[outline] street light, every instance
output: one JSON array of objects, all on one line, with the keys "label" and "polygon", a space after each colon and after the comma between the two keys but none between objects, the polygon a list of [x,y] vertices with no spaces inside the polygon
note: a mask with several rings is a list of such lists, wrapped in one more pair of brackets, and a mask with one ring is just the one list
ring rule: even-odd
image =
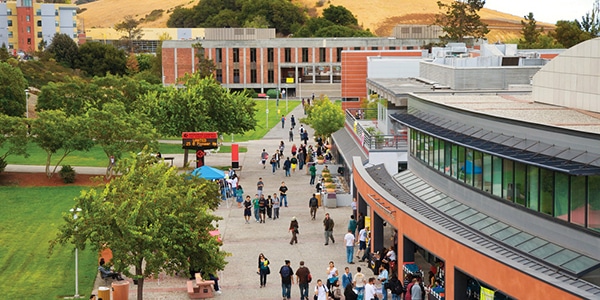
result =
[{"label": "street light", "polygon": [[268,123],[269,117],[268,118],[269,111],[269,107],[268,103],[269,97],[267,94],[266,99],[266,126],[267,130],[269,127]]},{"label": "street light", "polygon": [[[76,246],[75,251],[75,293],[74,298],[80,298],[80,296],[78,290],[79,286],[78,285],[78,249]],[[73,214],[73,218],[75,221],[78,217],[77,213],[82,211],[82,209],[80,208],[74,208],[76,209],[72,209],[68,210]],[[74,229],[77,230],[77,228]]]},{"label": "street light", "polygon": [[26,118],[30,117],[29,116],[28,103],[29,93],[29,89],[25,89],[24,91],[25,91],[26,108]]}]

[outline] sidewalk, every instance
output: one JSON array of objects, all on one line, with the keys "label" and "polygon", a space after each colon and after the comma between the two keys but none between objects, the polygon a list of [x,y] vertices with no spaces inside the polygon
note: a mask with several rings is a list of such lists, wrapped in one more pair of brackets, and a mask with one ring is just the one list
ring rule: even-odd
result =
[{"label": "sidewalk", "polygon": [[[259,177],[263,178],[265,194],[272,194],[278,191],[281,181],[285,181],[288,188],[288,207],[280,208],[280,220],[268,220],[263,224],[253,222],[245,224],[242,208],[237,208],[235,201],[229,203],[229,207],[224,202],[215,213],[223,218],[218,225],[223,241],[223,250],[232,254],[227,258],[228,264],[219,275],[222,294],[214,297],[224,299],[246,299],[250,300],[269,299],[281,299],[281,281],[278,272],[285,259],[289,259],[295,271],[298,267],[301,259],[314,275],[309,289],[311,298],[317,279],[325,279],[329,260],[335,262],[341,276],[345,267],[349,266],[352,273],[356,273],[356,267],[361,266],[366,275],[372,274],[366,269],[366,263],[347,264],[343,237],[347,231],[348,218],[352,212],[349,206],[332,209],[321,207],[318,211],[317,220],[311,222],[308,205],[308,200],[316,190],[309,184],[310,176],[306,174],[306,169],[298,170],[289,177],[285,177],[282,168],[272,174],[270,166],[264,169],[259,162],[263,147],[269,154],[273,154],[282,140],[285,144],[285,155],[289,155],[292,143],[300,144],[298,131],[299,121],[295,130],[294,142],[288,142],[289,122],[292,113],[298,121],[303,115],[303,107],[299,106],[287,116],[286,128],[282,129],[279,122],[262,140],[239,143],[248,148],[247,153],[240,153],[240,163],[242,170],[237,172],[246,195],[254,196],[256,192],[256,183]],[[144,286],[144,299],[188,299],[186,285],[187,278],[161,275],[156,279],[146,279]],[[259,288],[259,277],[256,273],[258,255],[261,251],[271,261],[271,271],[265,288]],[[335,222],[334,235],[336,243],[325,246],[322,222],[326,211]],[[231,165],[230,153],[206,155],[205,161],[207,165],[222,166]],[[297,216],[299,224],[298,245],[289,245],[291,235],[288,230],[292,216]],[[136,286],[130,281],[129,299],[135,299],[137,294]],[[292,287],[292,299],[300,299],[299,287],[295,283]],[[97,278],[94,294],[105,281]],[[311,139],[314,132],[309,126],[305,125]],[[175,164],[180,166],[176,157]]]}]

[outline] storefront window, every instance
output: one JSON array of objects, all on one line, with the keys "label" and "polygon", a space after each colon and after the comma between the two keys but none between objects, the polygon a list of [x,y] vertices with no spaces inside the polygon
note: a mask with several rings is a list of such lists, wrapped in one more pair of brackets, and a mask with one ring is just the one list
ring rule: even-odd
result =
[{"label": "storefront window", "polygon": [[570,208],[570,222],[581,226],[585,226],[585,208],[586,191],[585,187],[586,181],[586,177],[582,176],[571,176],[570,199],[571,199]]},{"label": "storefront window", "polygon": [[502,197],[502,159],[496,156],[492,157],[493,168],[492,187],[492,194],[498,197]]},{"label": "storefront window", "polygon": [[527,182],[529,187],[527,194],[527,202],[526,206],[532,210],[539,211],[539,168],[532,166],[528,166],[527,173]]},{"label": "storefront window", "polygon": [[438,171],[442,171],[444,166],[444,159],[443,161],[444,155],[444,141],[436,138],[436,150],[434,156],[435,154],[435,164],[436,168]]},{"label": "storefront window", "polygon": [[513,165],[513,161],[507,159],[503,159],[503,180],[502,184],[503,190],[503,198],[512,202],[514,201],[514,194],[515,190],[513,178],[513,173],[514,169]]},{"label": "storefront window", "polygon": [[588,228],[596,231],[600,231],[600,176],[590,176],[588,179],[588,199],[589,203],[588,214]]},{"label": "storefront window", "polygon": [[541,181],[540,186],[541,187],[540,192],[540,212],[550,215],[553,215],[554,186],[554,172],[546,169],[541,169],[540,176]]},{"label": "storefront window", "polygon": [[526,173],[526,165],[522,163],[516,162],[515,163],[514,185],[515,187],[515,203],[525,206],[526,205],[525,200],[527,192]]},{"label": "storefront window", "polygon": [[449,142],[445,142],[444,151],[444,173],[448,175],[451,175],[452,169],[452,160],[453,162],[452,149],[453,145]]},{"label": "storefront window", "polygon": [[483,178],[483,190],[486,192],[491,193],[492,177],[492,157],[490,154],[484,153],[483,156],[483,164],[482,168]]},{"label": "storefront window", "polygon": [[554,192],[555,190],[554,207],[554,216],[558,217],[565,220],[568,220],[568,211],[569,205],[568,207],[569,187],[569,176],[563,173],[555,172],[555,185]]},{"label": "storefront window", "polygon": [[428,154],[428,159],[427,157],[428,163],[431,166],[435,165],[434,164],[434,154],[436,150],[436,148],[434,145],[434,141],[435,139],[431,136],[427,136]]},{"label": "storefront window", "polygon": [[452,155],[451,176],[455,178],[458,178],[459,171],[458,152],[458,146],[456,145],[452,145]]},{"label": "storefront window", "polygon": [[457,179],[458,179],[464,182],[466,179],[466,175],[465,177],[466,171],[466,158],[465,160],[466,155],[466,151],[464,147],[460,146],[458,148],[458,157],[457,155],[458,163],[458,170],[459,170]]},{"label": "storefront window", "polygon": [[474,163],[473,172],[473,186],[481,190],[482,188],[482,182],[483,162],[482,153],[478,151],[473,151],[473,159]]}]

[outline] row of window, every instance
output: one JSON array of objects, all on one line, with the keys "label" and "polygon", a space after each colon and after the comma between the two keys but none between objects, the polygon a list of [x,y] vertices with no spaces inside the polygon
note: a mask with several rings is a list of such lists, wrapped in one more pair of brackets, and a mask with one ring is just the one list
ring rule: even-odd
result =
[{"label": "row of window", "polygon": [[[250,83],[258,83],[257,70],[255,69],[251,69],[250,72]],[[239,83],[241,82],[240,75],[240,70],[238,69],[234,69],[233,72],[233,83]],[[274,70],[268,70],[267,73],[267,82],[270,83],[274,83],[275,80],[274,75]],[[216,72],[216,79],[218,82],[223,83],[223,70],[221,69],[217,69]]]},{"label": "row of window", "polygon": [[[7,23],[8,27],[12,27],[13,26],[13,22],[12,20],[8,20]],[[38,27],[40,27],[42,26],[42,22],[43,21],[39,20],[36,22]],[[55,21],[55,27],[59,27],[59,22],[57,21]],[[76,22],[73,22],[73,27],[77,27],[77,26]],[[30,28],[29,25],[28,28]],[[29,21],[28,19],[27,21]]]},{"label": "row of window", "polygon": [[458,145],[426,134],[415,130],[411,130],[410,150],[413,157],[420,160],[436,170],[465,184],[490,194],[497,198],[512,202],[525,207],[596,231],[600,231],[600,176],[575,176],[507,159]]},{"label": "row of window", "polygon": [[[309,48],[301,48],[301,62],[310,62]],[[215,59],[214,59],[216,63],[223,63],[223,48],[216,48],[215,51]],[[327,52],[328,48],[318,48],[319,52],[318,57],[320,62],[327,62]],[[292,48],[284,48],[284,62],[288,63],[292,62]],[[240,62],[240,48],[232,48],[232,59],[234,63]],[[257,48],[250,48],[250,62],[257,62]],[[267,48],[267,62],[274,62],[274,48]],[[339,46],[336,50],[336,62],[341,62],[341,52],[345,49]],[[396,47],[391,46],[388,50],[396,50]],[[361,47],[354,47],[354,50],[361,50]],[[378,50],[378,47],[371,47],[371,50]]]}]

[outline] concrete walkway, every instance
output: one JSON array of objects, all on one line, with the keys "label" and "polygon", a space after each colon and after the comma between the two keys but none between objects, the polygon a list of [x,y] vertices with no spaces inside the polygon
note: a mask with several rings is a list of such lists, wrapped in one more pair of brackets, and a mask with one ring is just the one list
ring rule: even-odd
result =
[{"label": "concrete walkway", "polygon": [[[240,153],[240,163],[242,169],[238,174],[246,195],[255,196],[257,178],[262,177],[265,184],[264,194],[276,193],[283,180],[288,187],[288,207],[281,207],[279,220],[268,220],[263,224],[253,222],[245,224],[242,208],[238,208],[235,202],[223,203],[215,213],[223,218],[218,225],[223,241],[223,250],[232,254],[227,259],[228,264],[219,275],[222,293],[214,298],[229,299],[282,299],[279,269],[286,259],[290,260],[295,271],[298,267],[301,259],[314,275],[309,289],[311,298],[317,279],[325,279],[329,261],[334,261],[341,275],[345,267],[349,266],[352,273],[356,273],[356,267],[361,266],[366,276],[372,275],[365,263],[347,264],[343,237],[347,230],[348,221],[352,211],[349,207],[340,207],[333,209],[322,207],[318,210],[317,220],[311,222],[308,205],[308,200],[315,191],[309,184],[310,178],[305,169],[292,173],[291,177],[285,177],[282,168],[273,174],[269,165],[265,170],[259,162],[263,147],[270,154],[274,153],[281,141],[285,142],[285,155],[290,155],[291,144],[300,144],[298,131],[299,121],[295,130],[294,142],[288,142],[289,120],[293,113],[298,121],[303,116],[303,109],[299,106],[287,116],[286,128],[282,129],[279,122],[262,140],[239,143],[248,149],[247,153]],[[145,280],[144,299],[188,299],[186,285],[187,278],[161,274],[158,278]],[[271,271],[265,288],[259,288],[259,277],[256,272],[258,253],[264,253],[271,263]],[[327,211],[335,222],[334,235],[336,242],[325,247],[322,220]],[[205,164],[215,166],[231,165],[231,155],[227,153],[206,155]],[[299,244],[289,245],[291,235],[288,230],[292,216],[297,216],[299,224]],[[8,165],[6,172],[38,172],[40,167]],[[77,173],[104,174],[105,168],[76,167]],[[129,299],[136,299],[137,288],[129,278]],[[299,287],[295,283],[292,287],[292,299],[300,299]],[[98,287],[105,284],[103,280],[97,279],[93,293],[97,293]],[[183,158],[175,155],[175,165],[182,166]],[[314,130],[304,125],[307,129],[312,142]],[[163,156],[173,156],[168,153]]]}]

